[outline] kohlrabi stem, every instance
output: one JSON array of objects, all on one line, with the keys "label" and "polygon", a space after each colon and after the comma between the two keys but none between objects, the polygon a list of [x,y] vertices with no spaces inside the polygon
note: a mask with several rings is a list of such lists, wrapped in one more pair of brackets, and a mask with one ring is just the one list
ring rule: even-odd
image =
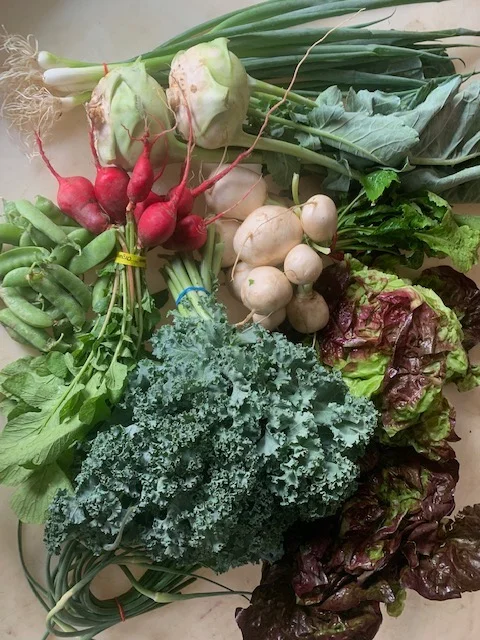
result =
[{"label": "kohlrabi stem", "polygon": [[[358,181],[362,179],[362,174],[354,169],[349,169],[340,163],[329,157],[297,145],[280,140],[265,138],[260,138],[255,146],[256,150],[260,150],[275,153],[279,153],[291,156],[297,158],[305,164],[321,166],[346,176],[353,178]],[[236,139],[232,141],[232,145],[245,147],[249,148],[256,140],[255,136],[242,132]]]},{"label": "kohlrabi stem", "polygon": [[[282,88],[254,78],[249,75],[249,84],[251,91],[262,94],[267,96],[284,98],[286,90]],[[309,99],[292,91],[288,93],[288,100],[290,101],[309,108],[314,108],[318,106],[315,101]]]}]

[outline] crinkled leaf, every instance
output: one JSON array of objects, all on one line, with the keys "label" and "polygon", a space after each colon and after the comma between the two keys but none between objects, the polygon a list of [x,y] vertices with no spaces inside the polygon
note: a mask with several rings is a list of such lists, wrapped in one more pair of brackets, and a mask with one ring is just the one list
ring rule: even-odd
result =
[{"label": "crinkled leaf", "polygon": [[468,351],[480,342],[480,290],[473,280],[448,266],[439,266],[423,271],[418,283],[423,286],[434,290],[442,299],[445,304],[454,311],[461,323],[464,334],[463,344]]},{"label": "crinkled leaf", "polygon": [[480,590],[480,504],[462,510],[455,519],[445,526],[442,534],[440,534],[432,552],[426,557],[419,556],[417,566],[404,568],[401,578],[404,586],[415,590],[422,596],[431,600],[445,600],[461,597],[462,593]]}]

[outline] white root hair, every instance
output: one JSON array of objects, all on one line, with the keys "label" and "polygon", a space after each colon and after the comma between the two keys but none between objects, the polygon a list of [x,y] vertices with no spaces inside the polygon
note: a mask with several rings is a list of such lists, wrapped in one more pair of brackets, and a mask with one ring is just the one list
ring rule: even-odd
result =
[{"label": "white root hair", "polygon": [[63,100],[49,91],[43,82],[43,72],[37,61],[38,51],[38,43],[33,35],[23,36],[16,34],[9,34],[3,26],[0,32],[0,54],[6,54],[0,72],[0,116],[9,122],[9,132],[15,131],[19,132],[28,149],[33,149],[34,131],[41,130],[44,137],[48,134],[52,127],[64,111]]}]

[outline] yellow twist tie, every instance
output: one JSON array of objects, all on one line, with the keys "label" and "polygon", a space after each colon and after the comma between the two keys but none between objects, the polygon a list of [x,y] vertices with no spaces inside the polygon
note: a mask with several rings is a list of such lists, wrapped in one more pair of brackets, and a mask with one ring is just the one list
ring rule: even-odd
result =
[{"label": "yellow twist tie", "polygon": [[120,251],[117,255],[115,262],[119,264],[140,268],[146,268],[146,257],[125,252]]}]

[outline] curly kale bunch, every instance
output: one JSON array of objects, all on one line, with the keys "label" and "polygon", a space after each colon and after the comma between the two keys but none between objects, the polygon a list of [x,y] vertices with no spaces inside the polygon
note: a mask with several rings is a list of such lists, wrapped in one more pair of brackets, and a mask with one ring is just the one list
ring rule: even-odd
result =
[{"label": "curly kale bunch", "polygon": [[76,538],[97,554],[116,545],[138,546],[154,560],[175,559],[184,564],[200,563],[219,571],[264,559],[272,561],[282,556],[283,533],[296,519],[311,520],[333,513],[356,490],[357,462],[374,431],[377,417],[371,402],[351,396],[340,375],[321,366],[313,349],[289,342],[283,335],[269,333],[258,326],[237,331],[218,310],[212,320],[177,316],[172,326],[162,326],[153,339],[153,359],[141,361],[131,378],[124,400],[114,415],[112,424],[89,444],[72,495],[59,491],[50,509],[45,541],[52,551],[68,538]]}]

